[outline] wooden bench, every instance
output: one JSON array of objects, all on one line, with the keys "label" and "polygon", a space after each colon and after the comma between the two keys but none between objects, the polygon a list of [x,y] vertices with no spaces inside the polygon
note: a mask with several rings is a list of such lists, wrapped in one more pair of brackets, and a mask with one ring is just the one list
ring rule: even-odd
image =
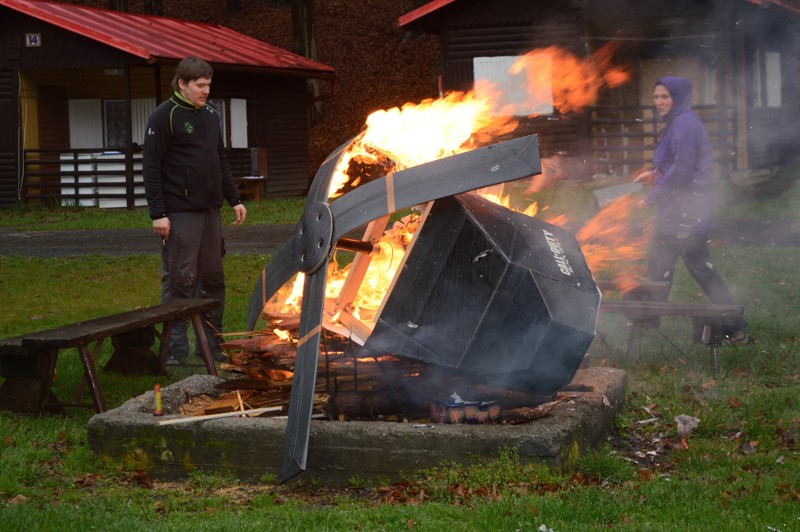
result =
[{"label": "wooden bench", "polygon": [[726,325],[743,316],[744,310],[741,305],[674,303],[663,301],[655,301],[651,299],[663,299],[669,291],[669,284],[648,281],[620,290],[620,286],[610,283],[597,283],[600,288],[607,291],[619,290],[623,292],[622,300],[602,299],[599,312],[622,315],[631,322],[626,351],[630,355],[641,357],[641,342],[643,331],[662,317],[692,317],[693,326],[692,335],[694,342],[708,346],[712,356],[712,365],[715,372],[718,368],[717,359],[717,348],[724,344]]},{"label": "wooden bench", "polygon": [[[163,374],[169,352],[169,339],[173,320],[186,318],[190,319],[202,349],[205,366],[209,374],[217,375],[216,367],[203,328],[203,313],[218,308],[222,302],[214,299],[186,299],[157,305],[0,340],[0,373],[6,378],[0,387],[0,405],[15,411],[31,413],[54,412],[63,412],[63,408],[51,391],[58,354],[61,349],[77,348],[84,371],[83,379],[77,389],[73,403],[67,406],[77,406],[84,387],[88,384],[96,412],[101,413],[106,410],[105,404],[95,370],[95,362],[105,339],[143,329],[150,329],[159,339],[159,371]],[[161,332],[155,327],[162,323]],[[90,351],[90,344],[95,344]]]}]

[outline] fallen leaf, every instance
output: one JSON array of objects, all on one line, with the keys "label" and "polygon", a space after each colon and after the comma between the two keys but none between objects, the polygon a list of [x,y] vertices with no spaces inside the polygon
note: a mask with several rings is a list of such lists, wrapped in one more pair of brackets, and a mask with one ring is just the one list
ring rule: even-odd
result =
[{"label": "fallen leaf", "polygon": [[740,447],[740,452],[743,454],[748,455],[752,454],[756,452],[756,448],[750,443],[752,442],[745,442],[747,443],[743,443]]},{"label": "fallen leaf", "polygon": [[728,405],[733,408],[737,408],[742,406],[742,404],[740,400],[739,401],[737,397],[733,396],[732,396],[728,398]]},{"label": "fallen leaf", "polygon": [[715,388],[717,384],[715,380],[713,379],[712,379],[702,384],[701,387],[706,390]]},{"label": "fallen leaf", "polygon": [[27,503],[28,499],[28,498],[23,495],[19,494],[14,497],[8,501],[8,504],[23,504]]},{"label": "fallen leaf", "polygon": [[136,470],[126,479],[130,483],[135,483],[141,487],[148,488],[153,488],[153,481],[149,473],[143,470]]},{"label": "fallen leaf", "polygon": [[639,470],[638,475],[639,479],[645,482],[647,482],[652,481],[655,477],[655,473],[649,470]]},{"label": "fallen leaf", "polygon": [[95,474],[97,473],[92,474],[86,474],[76,479],[74,482],[75,485],[81,487],[90,487],[94,485],[96,481],[103,477],[101,474]]}]

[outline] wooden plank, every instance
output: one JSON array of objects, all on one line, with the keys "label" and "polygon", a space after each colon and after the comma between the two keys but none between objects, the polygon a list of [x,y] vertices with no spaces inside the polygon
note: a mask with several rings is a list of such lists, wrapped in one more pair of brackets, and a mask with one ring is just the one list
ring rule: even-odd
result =
[{"label": "wooden plank", "polygon": [[221,301],[210,299],[189,299],[175,301],[122,313],[71,324],[47,330],[26,334],[22,340],[21,347],[41,349],[76,347],[108,337],[199,313],[219,307]]},{"label": "wooden plank", "polygon": [[710,304],[681,304],[662,302],[626,300],[628,301],[602,301],[598,310],[602,313],[622,314],[630,318],[648,318],[669,316],[686,317],[736,317],[743,316],[743,307],[738,305]]}]

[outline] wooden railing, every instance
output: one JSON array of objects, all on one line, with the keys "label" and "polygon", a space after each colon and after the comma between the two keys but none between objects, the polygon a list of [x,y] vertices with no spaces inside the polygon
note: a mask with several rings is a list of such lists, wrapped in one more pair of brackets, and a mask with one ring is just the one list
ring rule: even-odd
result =
[{"label": "wooden railing", "polygon": [[[589,157],[592,166],[591,170],[593,175],[610,175],[625,176],[650,162],[656,145],[659,130],[664,127],[664,123],[659,121],[652,106],[645,107],[627,107],[591,108],[590,113],[590,130],[588,142]],[[737,137],[737,120],[735,108],[730,106],[703,105],[693,107],[709,132],[714,152],[714,158],[722,177],[727,178],[731,170],[735,168],[735,158],[730,155],[736,151]]]},{"label": "wooden railing", "polygon": [[[135,153],[127,161],[125,154],[120,152],[106,152],[101,149],[73,149],[69,150],[24,150],[24,177],[22,191],[24,201],[29,204],[36,203],[51,205],[111,208],[130,208],[146,206],[145,193],[142,174],[141,152]],[[228,150],[227,155],[234,177],[254,175],[252,152],[249,148]]]}]

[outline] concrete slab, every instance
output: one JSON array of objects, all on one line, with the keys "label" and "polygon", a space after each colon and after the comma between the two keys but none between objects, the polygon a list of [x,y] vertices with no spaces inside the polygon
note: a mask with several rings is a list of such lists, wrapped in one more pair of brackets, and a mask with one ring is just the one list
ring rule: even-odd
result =
[{"label": "concrete slab", "polygon": [[[297,478],[314,479],[330,485],[343,483],[352,478],[398,481],[402,475],[438,465],[442,462],[474,463],[496,458],[502,450],[515,448],[523,460],[542,461],[562,471],[568,471],[582,452],[598,447],[614,429],[614,420],[621,408],[625,397],[626,375],[622,370],[610,368],[589,368],[577,372],[572,384],[591,390],[558,402],[548,416],[524,425],[457,425],[384,422],[345,422],[316,420],[312,422],[307,471]],[[214,384],[222,379],[205,375],[196,375],[162,389],[163,417],[153,416],[153,391],[134,398],[117,408],[91,418],[88,425],[88,439],[91,449],[103,459],[131,469],[141,469],[162,480],[182,478],[194,471],[229,473],[244,481],[254,481],[266,474],[279,475],[286,419],[234,417],[171,425],[159,425],[157,421],[174,417],[189,396],[214,392]]]}]

